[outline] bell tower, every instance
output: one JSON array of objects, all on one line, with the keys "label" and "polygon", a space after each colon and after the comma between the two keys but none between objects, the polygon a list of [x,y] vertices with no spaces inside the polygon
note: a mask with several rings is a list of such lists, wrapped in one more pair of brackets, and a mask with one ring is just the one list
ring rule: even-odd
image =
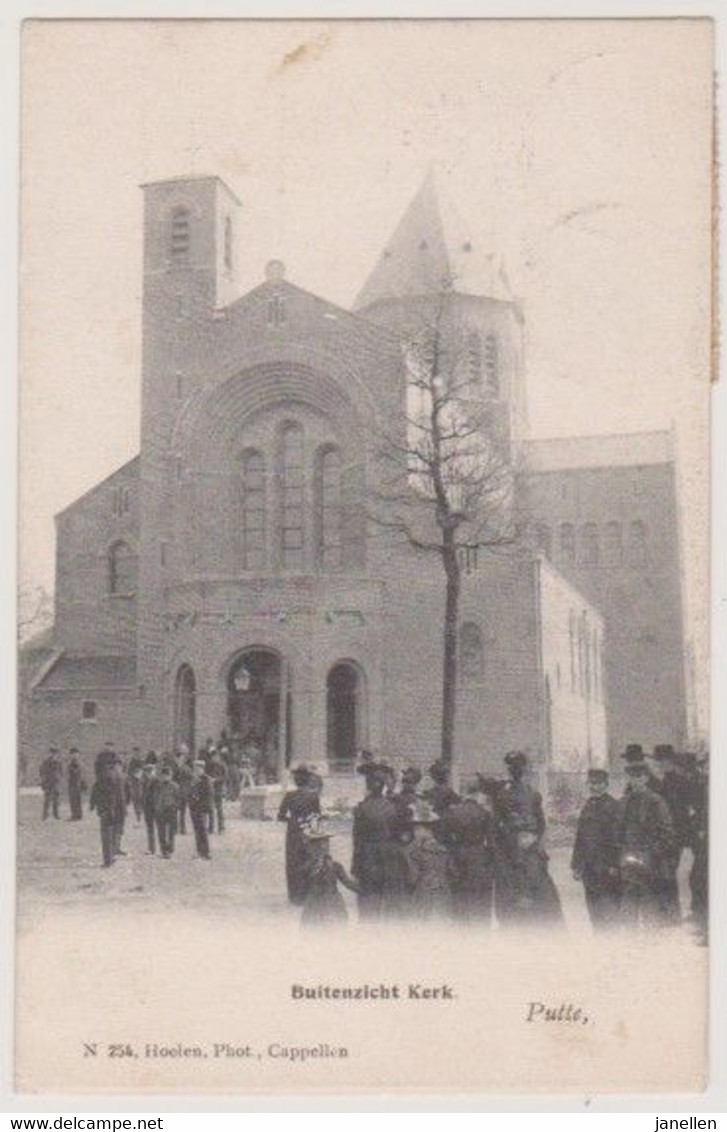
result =
[{"label": "bell tower", "polygon": [[140,598],[138,627],[139,685],[145,689],[149,734],[158,745],[162,740],[164,720],[165,632],[162,610],[177,455],[171,448],[176,419],[208,376],[209,350],[220,310],[237,297],[235,283],[235,227],[239,201],[223,182],[215,176],[191,176],[144,185],[143,305],[142,310],[141,502],[142,532],[140,543]]}]

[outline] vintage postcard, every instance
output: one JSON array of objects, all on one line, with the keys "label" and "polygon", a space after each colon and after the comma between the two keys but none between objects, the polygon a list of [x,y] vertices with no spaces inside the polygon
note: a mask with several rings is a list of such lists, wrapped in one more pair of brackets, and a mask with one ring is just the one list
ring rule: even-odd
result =
[{"label": "vintage postcard", "polygon": [[218,1093],[387,1091],[697,1092],[707,1085],[709,709],[709,410],[713,323],[713,28],[710,20],[35,20],[23,26],[22,87],[19,692],[15,1088],[21,1093]]}]

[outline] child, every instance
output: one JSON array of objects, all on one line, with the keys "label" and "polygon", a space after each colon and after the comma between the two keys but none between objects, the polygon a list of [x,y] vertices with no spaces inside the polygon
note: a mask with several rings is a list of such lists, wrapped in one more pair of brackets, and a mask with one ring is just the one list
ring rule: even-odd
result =
[{"label": "child", "polygon": [[333,860],[329,852],[331,833],[321,828],[320,819],[315,815],[301,828],[308,847],[307,862],[307,884],[301,920],[302,927],[332,926],[345,924],[348,919],[345,903],[338,889],[339,882],[352,891],[359,892],[359,887],[349,876],[341,864]]}]

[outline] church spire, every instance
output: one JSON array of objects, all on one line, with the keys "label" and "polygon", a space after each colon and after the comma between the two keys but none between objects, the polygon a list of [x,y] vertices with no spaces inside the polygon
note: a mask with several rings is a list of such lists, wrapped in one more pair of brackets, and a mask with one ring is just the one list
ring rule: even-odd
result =
[{"label": "church spire", "polygon": [[354,309],[358,310],[383,300],[439,293],[445,289],[508,301],[513,299],[503,266],[491,247],[481,247],[448,201],[438,189],[434,173],[430,171],[397,226],[355,302]]}]

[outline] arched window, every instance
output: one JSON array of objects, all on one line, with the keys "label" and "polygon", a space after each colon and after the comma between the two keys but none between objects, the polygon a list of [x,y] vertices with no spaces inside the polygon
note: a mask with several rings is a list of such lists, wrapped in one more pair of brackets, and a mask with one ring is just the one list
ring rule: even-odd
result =
[{"label": "arched window", "polygon": [[482,349],[481,340],[479,334],[475,332],[471,332],[467,335],[466,344],[467,364],[469,373],[469,377],[473,385],[479,388],[481,383],[482,375]]},{"label": "arched window", "polygon": [[604,561],[605,565],[611,566],[620,565],[623,559],[623,545],[622,528],[620,523],[616,521],[610,521],[605,524],[604,531],[603,547]]},{"label": "arched window", "polygon": [[583,613],[579,627],[579,685],[580,689],[584,695],[590,696],[591,688],[591,644],[587,616]]},{"label": "arched window", "polygon": [[482,632],[477,622],[467,621],[462,624],[460,630],[459,648],[460,660],[460,671],[464,681],[474,682],[482,679],[484,672],[484,652]]},{"label": "arched window", "polygon": [[196,695],[196,682],[194,672],[190,665],[184,663],[178,670],[176,675],[174,697],[174,741],[176,749],[184,743],[191,752],[195,751]]},{"label": "arched window", "polygon": [[632,565],[637,566],[643,566],[647,560],[647,530],[646,525],[642,520],[637,520],[630,523],[629,542],[629,560]]},{"label": "arched window", "polygon": [[304,557],[304,466],[303,433],[301,426],[294,423],[289,423],[284,426],[281,437],[279,477],[281,486],[281,517],[280,538],[281,562],[284,569],[302,569]]},{"label": "arched window", "polygon": [[491,396],[495,398],[499,397],[500,391],[499,358],[499,349],[497,337],[493,334],[487,334],[485,341],[485,377],[487,390]]},{"label": "arched window", "polygon": [[242,518],[243,564],[245,570],[258,569],[266,566],[266,509],[265,486],[265,463],[263,455],[255,450],[248,450],[242,456]]},{"label": "arched window", "polygon": [[599,564],[600,557],[599,536],[598,526],[594,523],[587,523],[582,527],[581,534],[581,561],[583,565],[590,566],[594,566]]},{"label": "arched window", "polygon": [[593,677],[593,700],[601,701],[601,669],[600,642],[598,634],[598,629],[593,629],[592,640],[593,658],[591,666]]},{"label": "arched window", "polygon": [[576,687],[576,616],[572,609],[569,614],[569,643],[570,665],[570,685],[571,691],[575,691]]},{"label": "arched window", "polygon": [[560,547],[561,557],[564,562],[568,564],[573,564],[575,560],[575,531],[573,525],[569,523],[562,523],[560,529]]},{"label": "arched window", "polygon": [[337,448],[330,447],[321,450],[317,455],[315,472],[316,490],[316,532],[317,562],[322,569],[339,569],[342,565],[342,514],[343,494],[341,453]]},{"label": "arched window", "polygon": [[109,594],[116,596],[134,596],[137,589],[137,556],[130,546],[124,541],[118,541],[111,546],[108,557],[108,578]]},{"label": "arched window", "polygon": [[191,224],[190,211],[184,207],[179,207],[174,209],[171,216],[170,239],[170,253],[173,261],[178,262],[185,260],[188,256],[190,247]]},{"label": "arched window", "polygon": [[233,236],[232,221],[230,216],[225,217],[224,234],[224,263],[225,267],[228,271],[232,269],[233,265],[233,244],[232,240]]}]

